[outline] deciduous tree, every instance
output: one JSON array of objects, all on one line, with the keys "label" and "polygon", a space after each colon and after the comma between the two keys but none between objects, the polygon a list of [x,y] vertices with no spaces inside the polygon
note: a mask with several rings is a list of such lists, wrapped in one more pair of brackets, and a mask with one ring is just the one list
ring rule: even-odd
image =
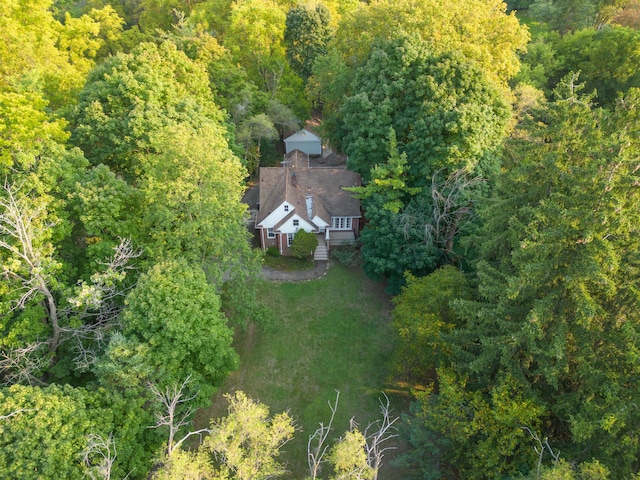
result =
[{"label": "deciduous tree", "polygon": [[471,299],[473,295],[464,274],[452,266],[445,266],[424,277],[407,276],[407,285],[402,289],[401,294],[394,298],[393,325],[398,339],[394,355],[394,364],[397,371],[406,378],[419,383],[425,383],[433,377],[436,368],[442,365],[446,365],[451,354],[451,347],[446,339],[447,333],[461,326],[461,321],[457,316],[451,303],[457,299]]},{"label": "deciduous tree", "polygon": [[509,116],[509,107],[500,93],[477,67],[456,54],[436,54],[421,39],[405,37],[375,46],[365,64],[359,69],[353,82],[353,92],[340,110],[345,151],[349,154],[348,166],[361,174],[368,182],[373,166],[386,162],[388,133],[391,128],[395,131],[399,151],[406,154],[409,173],[407,183],[411,187],[424,187],[435,172],[442,169],[447,173],[464,167],[471,171],[483,156],[495,149],[504,137]]},{"label": "deciduous tree", "polygon": [[208,283],[204,272],[199,266],[190,264],[184,260],[170,260],[157,264],[141,277],[135,289],[128,295],[126,309],[123,314],[123,334],[145,346],[140,366],[149,366],[145,370],[152,378],[144,379],[152,382],[162,389],[170,385],[181,382],[190,375],[193,381],[184,395],[190,396],[193,389],[201,391],[197,401],[207,404],[210,398],[222,381],[237,366],[238,358],[231,345],[232,333],[221,310],[220,301],[213,287]]},{"label": "deciduous tree", "polygon": [[331,18],[328,9],[321,3],[312,9],[302,4],[290,9],[287,13],[284,36],[284,40],[286,47],[286,55],[289,62],[294,71],[305,80],[310,76],[316,59],[320,56],[326,54],[331,32],[329,26]]},{"label": "deciduous tree", "polygon": [[[246,208],[241,202],[245,170],[228,147],[228,134],[222,114],[214,104],[203,66],[192,61],[168,41],[159,46],[144,43],[132,54],[115,56],[93,72],[82,95],[75,116],[76,126],[71,140],[87,152],[88,158],[102,173],[93,175],[90,187],[83,185],[77,195],[81,215],[91,223],[84,229],[99,242],[113,242],[113,235],[123,236],[130,232],[134,241],[152,258],[167,256],[182,256],[210,267],[211,279],[219,285],[224,274],[243,277],[255,271],[256,263],[248,243],[248,234],[244,223]],[[98,201],[102,193],[116,201],[110,209]],[[106,164],[117,177],[106,173],[100,163]]]},{"label": "deciduous tree", "polygon": [[90,474],[90,469],[82,459],[93,437],[109,438],[110,432],[115,432],[113,437],[119,453],[112,465],[111,472],[113,477],[123,477],[133,470],[144,471],[150,468],[151,453],[156,446],[150,439],[144,426],[147,416],[139,406],[124,401],[104,390],[91,392],[81,388],[54,385],[44,388],[15,385],[0,391],[0,413],[21,410],[19,414],[1,421],[0,428],[2,435],[0,439],[0,472],[4,478],[32,479],[35,473],[43,478],[83,479]]},{"label": "deciduous tree", "polygon": [[229,405],[228,416],[211,423],[211,435],[204,440],[204,448],[216,455],[217,459],[233,473],[234,478],[241,480],[264,479],[284,474],[286,470],[284,465],[278,462],[277,458],[280,454],[280,450],[292,437],[295,429],[293,421],[287,413],[281,413],[269,418],[269,407],[248,397],[242,391],[238,391],[233,395],[226,395]]},{"label": "deciduous tree", "polygon": [[342,18],[337,30],[335,43],[343,58],[352,65],[357,65],[370,55],[371,47],[381,39],[388,40],[408,35],[416,35],[429,43],[432,50],[438,53],[460,51],[465,58],[474,62],[494,81],[505,82],[518,71],[517,52],[523,51],[528,41],[528,32],[520,25],[513,12],[506,14],[506,4],[498,0],[465,2],[453,1],[374,0],[366,3],[360,3],[359,7]]}]

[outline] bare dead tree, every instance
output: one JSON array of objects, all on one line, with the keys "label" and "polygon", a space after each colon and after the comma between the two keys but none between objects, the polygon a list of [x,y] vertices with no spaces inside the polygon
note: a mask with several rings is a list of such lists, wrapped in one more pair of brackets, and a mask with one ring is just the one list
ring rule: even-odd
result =
[{"label": "bare dead tree", "polygon": [[[59,265],[54,256],[54,248],[48,240],[50,230],[56,223],[48,219],[46,202],[41,199],[31,199],[28,194],[21,193],[21,186],[14,185],[5,180],[0,192],[0,247],[7,255],[0,274],[15,285],[15,299],[9,313],[25,308],[28,302],[41,297],[46,314],[44,322],[51,327],[50,339],[10,351],[6,350],[0,354],[0,370],[10,382],[43,383],[36,379],[34,372],[42,369],[53,360],[55,352],[62,343],[72,338],[76,338],[76,362],[80,368],[88,368],[95,360],[97,350],[105,338],[105,327],[118,317],[122,303],[118,301],[127,291],[120,286],[127,270],[132,269],[130,261],[142,254],[135,250],[129,240],[121,239],[111,259],[103,264],[105,268],[91,277],[91,283],[81,282],[76,289],[76,295],[68,300],[68,305],[61,309],[52,286],[56,284],[55,273]],[[80,320],[80,326],[64,326],[71,317]],[[48,355],[43,354],[43,344],[48,347]],[[42,355],[37,359],[36,352]]]},{"label": "bare dead tree", "polygon": [[7,349],[0,352],[0,373],[3,379],[2,385],[11,385],[17,383],[42,386],[48,385],[34,374],[43,370],[49,365],[50,359],[47,354],[48,346],[46,342],[35,342],[24,347]]},{"label": "bare dead tree", "polygon": [[382,465],[382,460],[386,451],[395,449],[396,447],[388,444],[388,441],[399,436],[395,433],[398,429],[395,425],[400,417],[392,417],[391,412],[390,401],[386,394],[383,393],[385,401],[379,399],[380,406],[382,417],[381,419],[368,425],[364,433],[366,441],[367,464],[372,468],[374,476],[371,480],[377,480],[379,470]]},{"label": "bare dead tree", "polygon": [[113,437],[113,433],[110,433],[106,439],[102,435],[92,434],[87,435],[87,445],[82,454],[84,463],[89,469],[89,474],[92,479],[110,480],[113,466],[117,457],[117,451],[115,441]]},{"label": "bare dead tree", "polygon": [[423,230],[425,242],[435,245],[442,249],[447,256],[454,255],[454,240],[460,232],[473,218],[473,202],[469,195],[469,189],[483,182],[482,177],[471,177],[466,169],[460,169],[453,172],[442,181],[442,171],[437,172],[433,175],[430,190],[430,205],[423,212],[421,207],[407,208],[400,218],[406,236],[420,224]]},{"label": "bare dead tree", "polygon": [[336,413],[339,400],[340,392],[336,390],[336,398],[334,403],[328,402],[329,407],[331,411],[331,416],[326,426],[321,422],[318,429],[313,434],[309,436],[307,452],[308,452],[308,464],[311,479],[315,480],[320,471],[321,465],[325,462],[324,458],[330,446],[326,441],[331,429]]},{"label": "bare dead tree", "polygon": [[55,222],[47,221],[46,203],[28,203],[25,196],[20,195],[19,188],[5,181],[0,196],[0,248],[8,252],[12,261],[3,263],[2,275],[17,282],[20,294],[12,310],[24,308],[27,303],[39,294],[44,297],[43,303],[47,313],[48,322],[52,329],[52,335],[48,342],[50,352],[54,352],[59,347],[61,332],[57,304],[50,287],[51,271],[55,264],[52,256],[53,248],[49,244],[38,245],[38,241],[47,237],[47,231],[54,226]]},{"label": "bare dead tree", "polygon": [[69,305],[64,311],[65,316],[74,316],[82,320],[82,326],[66,327],[61,328],[66,338],[73,338],[76,342],[73,348],[76,354],[74,361],[79,370],[86,370],[96,362],[98,352],[108,337],[108,332],[119,325],[118,320],[123,304],[119,300],[123,298],[131,287],[123,287],[122,283],[126,276],[127,271],[134,269],[130,261],[140,256],[142,252],[135,249],[129,239],[120,238],[120,243],[114,248],[115,252],[109,261],[99,263],[105,266],[104,270],[93,274],[91,278],[91,283],[80,281],[76,287],[75,295],[67,300]]},{"label": "bare dead tree", "polygon": [[210,433],[210,429],[203,428],[196,431],[190,431],[179,440],[175,442],[175,438],[181,428],[190,424],[190,418],[195,411],[191,406],[187,406],[181,413],[180,410],[198,396],[198,392],[189,397],[185,397],[184,391],[192,380],[190,374],[180,386],[175,384],[161,392],[154,384],[149,383],[149,388],[159,401],[162,407],[162,411],[156,413],[156,424],[147,428],[157,428],[168,427],[169,433],[167,444],[167,456],[170,456],[185,440],[194,435],[201,435],[204,433]]},{"label": "bare dead tree", "polygon": [[548,437],[545,437],[542,441],[537,434],[533,432],[530,428],[526,427],[520,427],[524,430],[530,434],[531,438],[537,443],[534,446],[534,450],[538,455],[538,459],[536,472],[536,479],[539,480],[540,476],[540,470],[545,450],[548,452],[554,461],[554,463],[558,463],[560,456],[560,451],[554,452],[548,441]]}]

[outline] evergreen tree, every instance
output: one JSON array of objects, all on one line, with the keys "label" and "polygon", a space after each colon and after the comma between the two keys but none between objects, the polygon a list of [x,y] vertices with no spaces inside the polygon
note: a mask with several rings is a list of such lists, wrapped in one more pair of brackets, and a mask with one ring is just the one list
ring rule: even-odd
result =
[{"label": "evergreen tree", "polygon": [[[636,345],[640,327],[638,315],[638,234],[640,198],[637,188],[638,123],[636,90],[620,101],[614,113],[593,108],[589,97],[580,97],[574,76],[570,76],[557,88],[557,99],[532,113],[508,148],[504,173],[499,179],[496,196],[480,211],[484,224],[481,235],[472,240],[482,246],[477,266],[479,302],[457,302],[464,326],[447,337],[455,354],[449,364],[456,369],[454,384],[462,396],[461,404],[474,412],[476,399],[494,398],[505,384],[522,399],[521,426],[543,429],[543,434],[572,461],[599,460],[618,478],[628,477],[636,469],[639,419],[636,411],[627,407],[639,394],[634,377],[637,366]],[[468,435],[463,442],[451,438],[451,425],[432,421],[445,413],[452,403],[441,390],[422,399],[425,423],[452,466],[462,473],[495,468],[495,475],[518,470],[518,458],[502,463],[480,451],[481,445]],[[507,459],[522,450],[528,436],[520,435],[501,456]],[[488,441],[499,442],[492,429],[484,431]],[[494,405],[492,415],[499,415]]]}]

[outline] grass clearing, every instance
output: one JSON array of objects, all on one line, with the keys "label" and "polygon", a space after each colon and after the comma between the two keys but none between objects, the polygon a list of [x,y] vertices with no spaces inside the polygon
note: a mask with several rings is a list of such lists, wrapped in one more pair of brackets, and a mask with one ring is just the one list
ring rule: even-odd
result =
[{"label": "grass clearing", "polygon": [[[277,319],[273,328],[265,332],[254,326],[236,335],[236,348],[241,358],[241,368],[231,375],[214,400],[214,404],[209,410],[198,412],[197,426],[207,425],[209,418],[226,415],[226,402],[222,395],[239,389],[269,406],[272,414],[288,410],[301,430],[297,432],[294,440],[285,446],[283,456],[291,473],[288,478],[300,479],[305,477],[307,466],[307,438],[317,427],[319,422],[327,422],[331,413],[327,403],[335,400],[336,390],[340,391],[340,401],[334,425],[336,438],[349,428],[349,419],[353,416],[362,428],[379,417],[379,399],[384,391],[389,391],[387,366],[392,347],[389,315],[390,305],[382,286],[367,279],[360,269],[348,269],[334,263],[323,278],[307,282],[294,283],[264,282],[260,285],[259,298],[273,309]],[[395,414],[399,414],[406,406],[406,396],[390,395]]]}]

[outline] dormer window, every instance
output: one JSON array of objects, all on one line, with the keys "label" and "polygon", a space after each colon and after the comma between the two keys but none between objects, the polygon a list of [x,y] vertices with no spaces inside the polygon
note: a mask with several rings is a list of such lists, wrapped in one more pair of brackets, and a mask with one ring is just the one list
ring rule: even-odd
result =
[{"label": "dormer window", "polygon": [[351,217],[332,217],[332,229],[337,230],[347,230],[351,229]]},{"label": "dormer window", "polygon": [[285,204],[284,207],[284,212],[289,212],[289,205]]}]

